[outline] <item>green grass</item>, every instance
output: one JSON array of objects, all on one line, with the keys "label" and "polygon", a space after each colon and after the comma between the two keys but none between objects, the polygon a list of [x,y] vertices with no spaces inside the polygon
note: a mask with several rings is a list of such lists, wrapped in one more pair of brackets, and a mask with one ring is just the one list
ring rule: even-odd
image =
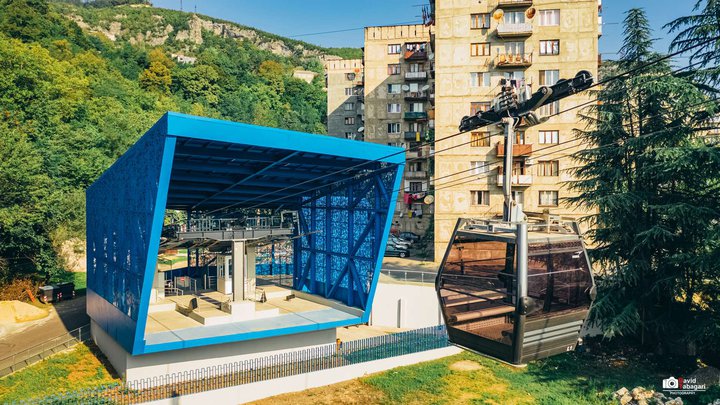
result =
[{"label": "green grass", "polygon": [[6,377],[0,379],[0,403],[25,400],[36,397],[48,396],[59,393],[97,387],[120,382],[120,380],[110,375],[103,363],[104,359],[97,348],[91,345],[79,344],[69,351],[60,353]]},{"label": "green grass", "polygon": [[[360,381],[384,393],[381,403],[478,404],[529,404],[552,405],[613,404],[612,393],[623,387],[630,389],[641,386],[651,389],[660,389],[662,379],[674,374],[687,375],[695,369],[691,363],[636,354],[626,357],[614,357],[602,354],[586,354],[570,353],[531,363],[525,368],[514,368],[471,352],[465,352],[458,355],[435,361],[395,369],[365,378]],[[705,404],[720,396],[720,386],[702,395],[682,398],[686,404]],[[451,365],[463,360],[479,363],[479,370],[462,371],[451,369]]]},{"label": "green grass", "polygon": [[73,272],[73,281],[75,286],[76,294],[79,295],[83,295],[86,293],[87,283],[87,272]]}]

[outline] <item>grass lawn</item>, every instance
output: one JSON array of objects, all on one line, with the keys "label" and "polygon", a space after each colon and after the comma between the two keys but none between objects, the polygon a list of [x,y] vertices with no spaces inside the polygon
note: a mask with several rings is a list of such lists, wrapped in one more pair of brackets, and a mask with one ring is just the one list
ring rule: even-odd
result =
[{"label": "grass lawn", "polygon": [[[571,353],[532,363],[525,368],[514,368],[470,352],[464,353],[438,360],[395,369],[349,382],[275,397],[260,401],[257,404],[326,404],[339,403],[378,404],[543,404],[551,405],[612,404],[612,393],[622,387],[631,389],[637,386],[655,389],[660,388],[662,379],[672,374],[687,375],[696,367],[686,361],[671,361],[634,353],[613,356],[601,354],[596,355]],[[715,387],[710,391],[695,398],[683,397],[685,404],[706,404],[716,398],[720,398],[720,387]]]},{"label": "grass lawn", "polygon": [[65,352],[60,353],[11,375],[0,379],[0,403],[25,400],[35,397],[48,396],[56,393],[100,386],[120,382],[118,378],[111,376],[106,367],[96,354],[100,351],[91,344],[80,344]]},{"label": "grass lawn", "polygon": [[79,295],[83,295],[86,293],[87,283],[87,272],[73,272],[73,281],[75,286],[76,294]]}]

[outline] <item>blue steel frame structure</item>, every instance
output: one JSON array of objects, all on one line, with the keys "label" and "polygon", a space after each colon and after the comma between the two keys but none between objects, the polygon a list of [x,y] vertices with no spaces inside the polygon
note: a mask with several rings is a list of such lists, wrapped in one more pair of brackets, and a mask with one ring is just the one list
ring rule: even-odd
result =
[{"label": "blue steel frame structure", "polygon": [[298,210],[300,224],[294,244],[293,263],[293,283],[295,289],[333,299],[362,310],[362,316],[350,320],[319,323],[313,326],[279,328],[266,331],[215,337],[201,337],[181,346],[188,347],[246,340],[331,328],[368,321],[392,218],[405,160],[403,150],[393,147],[173,113],[167,113],[88,189],[86,194],[88,263],[87,311],[90,317],[132,355],[175,349],[178,345],[146,344],[145,328],[166,208],[204,212],[230,207],[239,208],[255,207]]}]

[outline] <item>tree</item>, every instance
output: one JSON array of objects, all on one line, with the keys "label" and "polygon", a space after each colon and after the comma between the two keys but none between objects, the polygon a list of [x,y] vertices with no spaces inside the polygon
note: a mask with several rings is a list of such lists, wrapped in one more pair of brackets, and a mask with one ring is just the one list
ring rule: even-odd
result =
[{"label": "tree", "polygon": [[690,55],[691,63],[698,62],[704,69],[695,72],[708,81],[716,84],[720,83],[720,0],[698,0],[693,9],[697,14],[678,18],[666,25],[670,33],[678,33],[671,44],[671,50],[675,51],[695,47]]},{"label": "tree", "polygon": [[156,61],[150,63],[150,66],[146,69],[142,71],[139,77],[139,81],[142,87],[148,90],[161,92],[162,93],[168,93],[172,82],[171,71],[163,63]]},{"label": "tree", "polygon": [[47,35],[48,24],[44,17],[48,12],[48,5],[46,0],[2,0],[0,3],[0,30],[10,36],[25,41],[31,41],[38,40]]},{"label": "tree", "polygon": [[200,65],[181,70],[178,75],[179,87],[188,99],[192,101],[204,101],[211,105],[217,104],[219,100],[219,96],[220,88],[218,84],[219,78],[218,72],[212,66]]},{"label": "tree", "polygon": [[[580,163],[574,172],[578,180],[570,185],[579,195],[568,200],[574,204],[592,208],[597,212],[587,218],[594,228],[588,233],[593,241],[592,258],[601,267],[597,300],[590,317],[604,328],[606,336],[624,335],[636,338],[649,348],[676,339],[683,342],[709,343],[720,338],[717,328],[709,320],[714,316],[704,306],[715,301],[720,283],[717,247],[720,242],[720,202],[716,196],[720,174],[720,150],[704,142],[700,128],[706,124],[702,120],[715,113],[714,106],[690,78],[672,74],[669,63],[656,63],[625,79],[609,81],[597,94],[599,103],[582,114],[589,127],[578,132],[578,136],[594,147],[576,153],[575,157]],[[611,75],[641,66],[659,56],[653,52],[649,25],[643,10],[631,9],[624,22],[625,36],[619,60],[605,67],[605,74]]]}]

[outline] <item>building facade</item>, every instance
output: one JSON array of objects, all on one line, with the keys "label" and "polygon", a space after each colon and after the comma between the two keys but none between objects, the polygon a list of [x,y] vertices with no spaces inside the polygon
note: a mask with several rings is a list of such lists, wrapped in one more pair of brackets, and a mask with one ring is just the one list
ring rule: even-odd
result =
[{"label": "building facade", "polygon": [[[579,70],[587,70],[597,77],[598,67],[598,39],[600,33],[599,0],[558,1],[554,0],[457,0],[435,2],[434,17],[435,24],[436,120],[435,192],[435,259],[442,259],[458,218],[502,214],[503,204],[502,182],[503,132],[500,126],[490,126],[457,136],[459,122],[465,116],[490,107],[490,103],[499,91],[499,81],[504,78],[531,85],[534,92],[542,85],[552,85],[561,78],[572,78]],[[563,199],[571,194],[564,182],[573,179],[569,171],[576,163],[567,156],[582,147],[579,141],[574,142],[573,129],[583,126],[578,117],[579,109],[565,111],[592,99],[588,91],[543,107],[538,113],[551,117],[547,122],[533,127],[517,129],[514,151],[513,190],[517,202],[522,204],[525,212],[543,212],[572,217],[581,216],[584,212],[564,204]]]},{"label": "building facade", "polygon": [[393,230],[413,232],[422,236],[427,232],[432,222],[433,205],[423,203],[424,198],[430,190],[433,166],[430,141],[434,138],[434,102],[433,55],[430,42],[431,27],[421,24],[407,25],[367,27],[365,33],[364,65],[365,71],[365,141],[387,145],[400,146],[410,150],[406,154],[406,164],[402,188],[393,219]]},{"label": "building facade", "polygon": [[327,117],[328,135],[348,139],[363,140],[364,119],[363,80],[363,61],[359,59],[347,59],[334,58],[325,60],[326,87],[327,91]]}]

